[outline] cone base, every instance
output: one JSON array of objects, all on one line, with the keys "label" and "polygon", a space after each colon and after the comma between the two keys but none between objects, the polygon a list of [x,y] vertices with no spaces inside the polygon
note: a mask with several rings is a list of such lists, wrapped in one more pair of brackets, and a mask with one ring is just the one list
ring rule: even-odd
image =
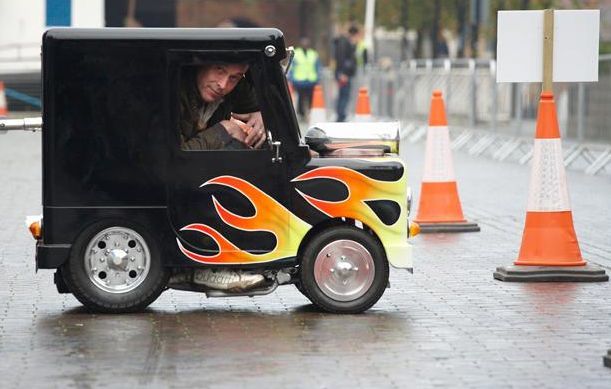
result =
[{"label": "cone base", "polygon": [[508,282],[607,282],[609,278],[604,269],[594,265],[588,264],[584,266],[564,266],[560,267],[552,266],[517,266],[513,265],[497,268],[493,275],[495,279]]},{"label": "cone base", "polygon": [[611,349],[609,350],[607,355],[603,357],[603,360],[604,366],[611,368]]},{"label": "cone base", "polygon": [[420,229],[420,233],[442,233],[449,232],[447,233],[468,232],[479,232],[480,228],[477,223],[467,222],[445,223],[426,223],[418,222]]}]

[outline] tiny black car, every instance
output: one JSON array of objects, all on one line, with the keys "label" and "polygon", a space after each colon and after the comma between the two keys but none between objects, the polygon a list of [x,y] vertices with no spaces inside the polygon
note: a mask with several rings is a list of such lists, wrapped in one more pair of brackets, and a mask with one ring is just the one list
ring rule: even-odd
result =
[{"label": "tiny black car", "polygon": [[[282,33],[276,29],[51,29],[43,36],[43,220],[30,226],[37,240],[36,260],[38,269],[56,269],[55,282],[60,292],[71,293],[87,307],[97,312],[130,312],[144,309],[168,288],[205,292],[208,296],[250,296],[271,293],[279,284],[293,284],[318,307],[329,312],[360,313],[376,303],[388,285],[389,266],[411,270],[406,169],[397,155],[385,152],[370,155],[360,142],[356,156],[336,150],[314,152],[301,136],[289,94],[283,66],[287,53]],[[245,78],[253,86],[268,135],[268,142],[261,149],[183,151],[178,130],[180,81],[185,69],[208,61],[236,61],[250,64]],[[266,281],[254,289],[238,291],[213,290],[194,282],[195,269],[229,267],[263,275]]]}]

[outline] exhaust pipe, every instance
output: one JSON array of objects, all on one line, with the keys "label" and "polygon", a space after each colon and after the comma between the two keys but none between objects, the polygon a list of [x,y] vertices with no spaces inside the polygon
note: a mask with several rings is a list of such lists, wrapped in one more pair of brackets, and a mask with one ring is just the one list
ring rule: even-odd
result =
[{"label": "exhaust pipe", "polygon": [[13,119],[0,119],[0,134],[3,134],[10,130],[16,130],[33,131],[33,132],[42,130],[42,117],[33,117],[35,118]]}]

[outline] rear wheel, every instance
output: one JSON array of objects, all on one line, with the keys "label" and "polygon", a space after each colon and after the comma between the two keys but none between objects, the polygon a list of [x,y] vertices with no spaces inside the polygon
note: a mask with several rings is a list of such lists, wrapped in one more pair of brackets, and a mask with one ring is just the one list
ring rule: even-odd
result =
[{"label": "rear wheel", "polygon": [[329,228],[313,238],[304,250],[300,269],[300,282],[306,296],[318,307],[326,311],[336,313],[360,313],[370,308],[380,299],[388,283],[389,268],[383,249],[378,241],[365,231],[349,226]]},{"label": "rear wheel", "polygon": [[107,221],[97,223],[82,233],[73,247],[69,261],[62,267],[62,273],[69,288],[78,300],[93,311],[111,313],[131,312],[143,310],[160,295],[167,283],[169,273],[162,265],[157,243],[143,227],[124,221]]}]

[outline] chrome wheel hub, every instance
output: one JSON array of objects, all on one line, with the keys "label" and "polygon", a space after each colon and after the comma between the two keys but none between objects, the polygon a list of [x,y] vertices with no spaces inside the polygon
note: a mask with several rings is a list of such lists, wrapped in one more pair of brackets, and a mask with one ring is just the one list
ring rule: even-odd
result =
[{"label": "chrome wheel hub", "polygon": [[324,294],[333,299],[339,301],[352,301],[364,295],[370,288],[373,283],[375,272],[375,267],[373,259],[370,252],[362,245],[356,241],[348,240],[339,240],[330,243],[321,250],[316,258],[314,266],[314,274],[315,280],[318,286]]},{"label": "chrome wheel hub", "polygon": [[150,251],[143,237],[133,230],[123,227],[110,227],[100,232],[93,237],[87,246],[84,259],[85,263],[85,269],[90,280],[96,287],[110,293],[126,293],[138,287],[146,278],[150,269]]}]

